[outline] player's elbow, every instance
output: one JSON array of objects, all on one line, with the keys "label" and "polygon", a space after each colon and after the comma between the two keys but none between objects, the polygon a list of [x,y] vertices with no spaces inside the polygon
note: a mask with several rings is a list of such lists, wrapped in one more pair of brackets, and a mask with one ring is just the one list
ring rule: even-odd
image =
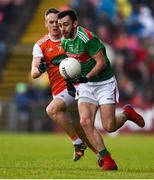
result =
[{"label": "player's elbow", "polygon": [[34,74],[33,74],[30,76],[34,79],[39,78]]},{"label": "player's elbow", "polygon": [[40,73],[36,71],[31,71],[31,77],[34,79],[38,78],[40,75]]}]

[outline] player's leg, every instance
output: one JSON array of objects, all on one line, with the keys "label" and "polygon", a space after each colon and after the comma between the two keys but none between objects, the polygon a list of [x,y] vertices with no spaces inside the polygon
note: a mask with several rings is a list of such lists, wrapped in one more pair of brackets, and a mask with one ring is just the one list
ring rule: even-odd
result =
[{"label": "player's leg", "polygon": [[[65,90],[53,98],[55,99],[48,105],[47,109],[47,113],[51,119],[55,120],[65,131],[72,140],[75,149],[74,152],[74,158],[73,156],[74,161],[76,161],[81,158],[84,154],[84,150],[86,149],[87,145],[92,149],[92,148],[94,149],[90,144],[86,137],[85,133],[83,131],[82,127],[81,127],[79,119],[75,118],[71,118],[69,113],[68,110],[74,108],[75,105],[76,106],[76,102],[74,98],[68,94],[66,90]],[[75,115],[77,115],[78,117],[77,111]],[[86,145],[85,143],[86,141]]]},{"label": "player's leg", "polygon": [[104,144],[102,137],[100,133],[95,127],[94,125],[95,117],[97,109],[97,105],[91,104],[92,103],[83,102],[79,101],[79,105],[80,122],[84,130],[89,141],[96,150],[95,152],[97,155],[98,159],[98,163],[102,170],[117,170],[118,168],[115,162],[111,157],[109,152],[107,150]]},{"label": "player's leg", "polygon": [[118,114],[115,117],[115,109],[116,105],[114,104],[103,104],[105,105],[101,105],[100,112],[101,110],[101,114],[103,121],[103,126],[106,131],[110,132],[114,132],[118,129],[122,127],[124,123],[128,120],[130,120],[138,125],[138,126],[143,127],[145,125],[143,117],[136,112],[130,105],[126,105],[123,112]]},{"label": "player's leg", "polygon": [[[77,103],[73,103],[71,106],[71,107],[68,108],[69,114],[71,118],[73,127],[74,127],[76,132],[80,139],[82,139],[82,140],[84,143],[80,144],[74,144],[75,149],[74,152],[74,161],[77,161],[80,157],[84,155],[84,151],[86,146],[85,145],[86,142],[86,144],[91,150],[95,152],[96,151],[95,149],[90,143],[80,123],[79,115],[77,105]],[[82,155],[81,153],[81,149],[83,148]]]},{"label": "player's leg", "polygon": [[[102,170],[116,170],[117,168],[117,167],[114,161],[111,157],[104,144],[102,137],[100,133],[95,127],[94,125],[95,117],[98,107],[98,102],[95,95],[97,90],[94,88],[98,88],[90,82],[85,84],[80,84],[78,88],[79,99],[78,100],[78,106],[80,117],[80,122],[84,130],[89,141],[96,150],[95,152],[98,158],[98,163]],[[104,167],[104,164],[106,164],[108,165]],[[110,162],[109,160],[110,158]]]},{"label": "player's leg", "polygon": [[48,115],[52,120],[56,121],[57,124],[62,127],[62,128],[67,134],[70,138],[71,139],[74,146],[75,148],[75,145],[80,146],[78,149],[79,154],[76,159],[74,156],[75,160],[81,159],[79,158],[82,157],[86,148],[86,146],[83,142],[79,137],[73,126],[72,122],[67,112],[67,107],[65,103],[62,99],[58,98],[56,98],[51,101],[51,103],[47,106],[46,110]]},{"label": "player's leg", "polygon": [[77,89],[78,99],[78,108],[80,119],[80,123],[90,143],[96,150],[98,152],[103,149],[105,149],[105,147],[103,143],[102,142],[102,138],[98,131],[97,130],[94,125],[95,117],[98,107],[98,103],[94,96],[93,92],[92,91],[91,87],[89,87],[89,83],[85,83],[87,84],[80,84]]},{"label": "player's leg", "polygon": [[97,109],[97,105],[91,103],[83,102],[79,101],[78,106],[80,117],[80,123],[89,141],[96,150],[98,152],[103,149],[105,149],[105,147],[103,143],[102,142],[102,138],[100,134],[97,130],[94,125],[95,117]]},{"label": "player's leg", "polygon": [[101,105],[100,106],[100,111],[102,122],[104,129],[108,132],[113,132],[117,130],[118,129],[123,126],[123,125],[126,121],[127,119],[125,114],[124,113],[120,113],[116,118],[115,113],[115,109],[116,105],[114,104],[103,104]]},{"label": "player's leg", "polygon": [[79,137],[85,142],[86,142],[87,146],[94,152],[96,152],[96,150],[91,144],[86,136],[86,135],[80,123],[80,119],[78,110],[77,105],[76,103],[75,106],[75,107],[69,111],[72,118],[71,117],[73,126],[74,127]]},{"label": "player's leg", "polygon": [[145,126],[144,125],[144,120],[130,105],[126,105],[124,108],[123,112],[118,114],[119,115],[115,115],[116,102],[118,102],[119,96],[119,94],[116,81],[114,80],[110,82],[100,86],[99,91],[101,93],[97,94],[99,100],[101,116],[102,118],[103,127],[109,132],[113,132],[122,127],[124,123],[128,120],[130,120],[135,123],[141,127]]},{"label": "player's leg", "polygon": [[53,99],[47,107],[46,109],[48,116],[62,127],[72,140],[76,139],[77,135],[72,125],[71,120],[69,117],[67,113],[67,109],[66,105],[64,101],[58,98],[54,98],[56,99]]}]

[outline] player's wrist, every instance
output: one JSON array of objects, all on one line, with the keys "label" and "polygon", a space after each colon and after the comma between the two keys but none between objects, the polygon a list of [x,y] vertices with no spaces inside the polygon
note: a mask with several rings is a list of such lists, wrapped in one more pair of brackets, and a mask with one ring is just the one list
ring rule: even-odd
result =
[{"label": "player's wrist", "polygon": [[87,73],[86,77],[88,80],[88,81],[92,79],[94,77],[92,75],[88,74]]},{"label": "player's wrist", "polygon": [[48,69],[48,64],[47,66],[46,62],[41,61],[39,65],[38,69],[41,74],[47,71]]},{"label": "player's wrist", "polygon": [[46,71],[42,71],[39,67],[38,70],[39,74],[41,74],[45,72]]}]

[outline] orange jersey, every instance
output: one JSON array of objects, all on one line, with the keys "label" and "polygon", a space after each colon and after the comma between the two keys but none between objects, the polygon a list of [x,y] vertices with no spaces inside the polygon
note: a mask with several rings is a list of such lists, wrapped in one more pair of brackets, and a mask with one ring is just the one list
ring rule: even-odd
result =
[{"label": "orange jersey", "polygon": [[60,75],[59,70],[59,65],[60,61],[66,57],[64,50],[61,45],[61,41],[60,40],[56,41],[51,40],[50,35],[48,34],[42,37],[35,45],[33,51],[33,56],[36,57],[43,57],[45,61],[48,65],[49,66],[48,75],[50,83],[52,95],[56,95],[63,91],[66,87],[66,83],[62,76]]}]

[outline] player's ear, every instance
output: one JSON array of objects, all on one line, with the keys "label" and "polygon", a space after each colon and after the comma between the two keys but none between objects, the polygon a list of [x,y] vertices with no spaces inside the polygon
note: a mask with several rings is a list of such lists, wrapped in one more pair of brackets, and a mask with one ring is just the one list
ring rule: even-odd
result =
[{"label": "player's ear", "polygon": [[75,20],[73,24],[73,25],[75,29],[78,25],[78,22]]}]

